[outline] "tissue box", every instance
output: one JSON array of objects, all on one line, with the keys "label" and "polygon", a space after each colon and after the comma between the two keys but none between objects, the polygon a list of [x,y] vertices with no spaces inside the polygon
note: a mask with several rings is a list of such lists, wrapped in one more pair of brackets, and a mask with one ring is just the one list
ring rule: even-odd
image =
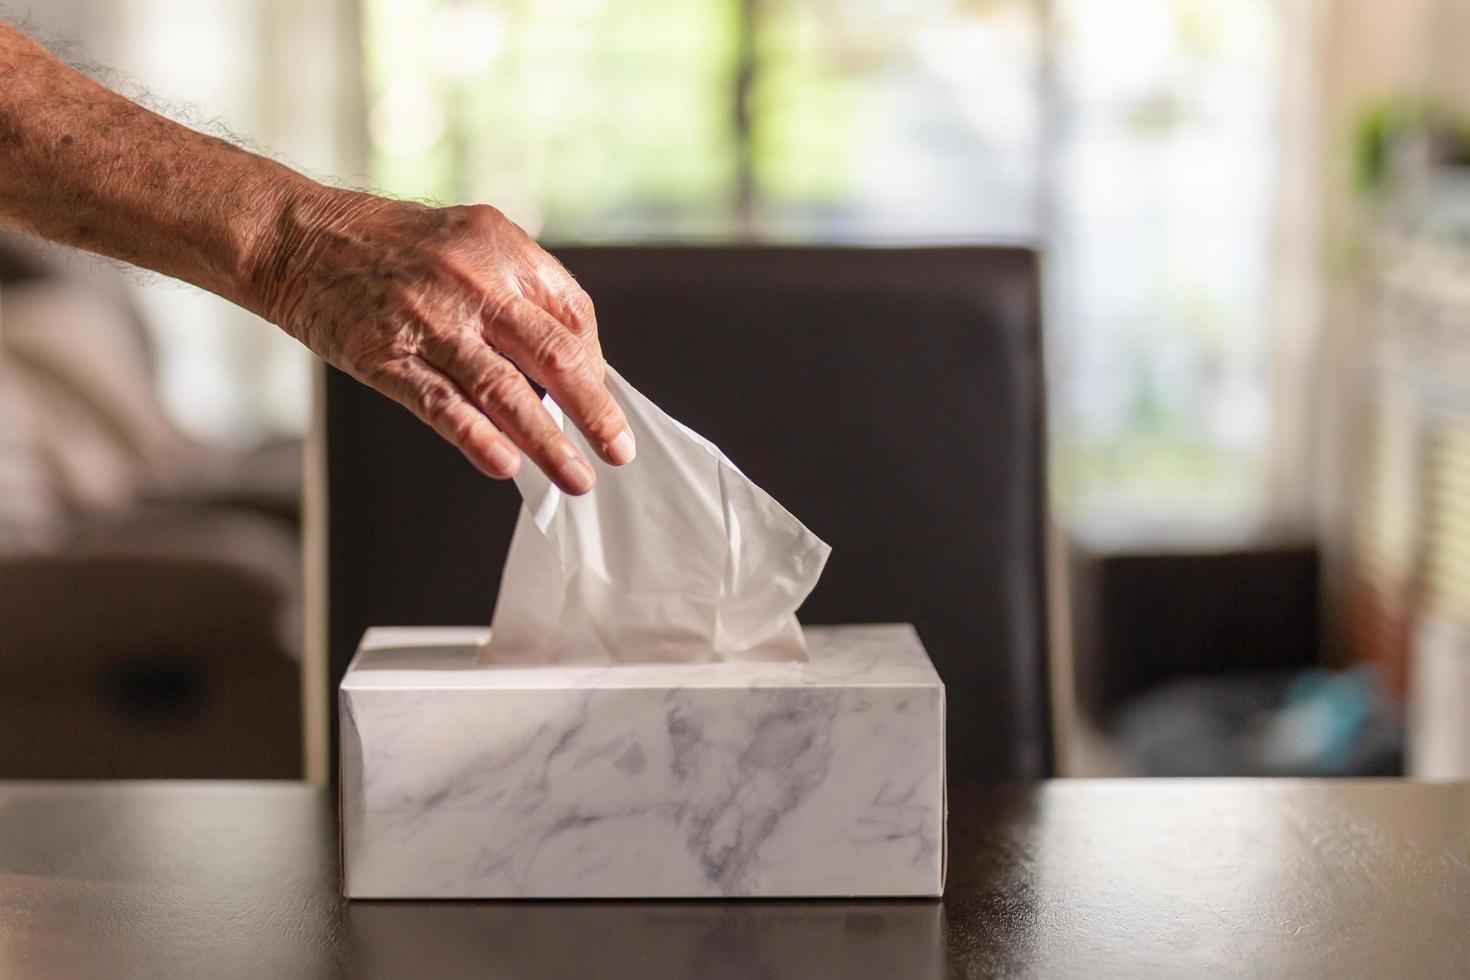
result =
[{"label": "tissue box", "polygon": [[943,890],[945,854],[944,688],[911,625],[808,627],[809,662],[504,667],[475,664],[483,628],[377,628],[368,630],[340,686],[344,894],[352,898],[632,898],[938,896]]}]

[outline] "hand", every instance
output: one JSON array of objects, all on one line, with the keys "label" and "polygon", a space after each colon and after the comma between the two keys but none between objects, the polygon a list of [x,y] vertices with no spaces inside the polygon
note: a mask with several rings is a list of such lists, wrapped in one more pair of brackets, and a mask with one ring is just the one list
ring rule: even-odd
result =
[{"label": "hand", "polygon": [[595,474],[540,403],[526,376],[543,385],[606,462],[619,466],[633,460],[636,447],[624,415],[606,389],[593,303],[565,269],[500,212],[488,206],[433,208],[356,193],[325,190],[325,200],[287,206],[270,259],[255,276],[261,311],[329,363],[405,405],[489,476],[508,479],[520,469],[519,447],[565,492],[582,495],[593,487]]}]

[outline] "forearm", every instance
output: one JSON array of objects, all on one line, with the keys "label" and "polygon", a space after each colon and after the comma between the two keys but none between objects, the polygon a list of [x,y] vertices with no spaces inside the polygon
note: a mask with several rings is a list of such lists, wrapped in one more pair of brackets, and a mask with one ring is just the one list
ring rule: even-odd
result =
[{"label": "forearm", "polygon": [[195,284],[270,319],[327,361],[403,403],[489,475],[508,478],[519,469],[521,449],[569,493],[587,492],[595,473],[544,408],[518,366],[552,393],[604,460],[618,466],[634,458],[634,442],[625,417],[605,387],[592,303],[561,266],[502,214],[484,205],[442,209],[328,188],[267,159],[173,123],[84,78],[12,28],[0,23],[0,223],[17,226],[54,241],[111,256]]},{"label": "forearm", "polygon": [[172,122],[83,77],[16,30],[0,22],[0,221],[57,242],[104,254],[190,282],[258,312],[265,301],[258,281],[275,262],[283,240],[315,218],[305,213],[327,207],[321,186],[272,161]]}]

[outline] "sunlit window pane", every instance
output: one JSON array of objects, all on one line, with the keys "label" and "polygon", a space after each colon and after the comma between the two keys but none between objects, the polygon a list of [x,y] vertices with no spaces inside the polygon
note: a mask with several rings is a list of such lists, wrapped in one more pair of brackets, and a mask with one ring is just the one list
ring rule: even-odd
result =
[{"label": "sunlit window pane", "polygon": [[736,184],[732,128],[736,5],[732,2],[683,2],[679,0],[485,3],[474,0],[370,0],[367,33],[375,176],[387,191],[446,201],[488,200],[545,237],[598,238],[723,232],[729,229]]},{"label": "sunlit window pane", "polygon": [[1035,4],[1026,0],[892,3],[882,0],[789,0],[757,4],[758,63],[752,125],[762,230],[828,236],[925,239],[1035,236],[1039,230],[1039,143],[1043,113],[1041,94],[1041,28]]},{"label": "sunlit window pane", "polygon": [[1075,520],[1170,516],[1248,517],[1260,509],[1268,422],[1267,346],[1282,11],[1275,0],[578,0],[366,0],[374,173],[386,190],[445,201],[489,200],[545,239],[731,238],[820,241],[1030,240],[1046,248],[1054,484],[1064,515]]},{"label": "sunlit window pane", "polygon": [[1069,512],[1085,516],[1247,515],[1258,508],[1264,473],[1268,397],[1266,365],[1279,78],[1279,9],[1267,0],[1057,0],[1055,7],[1055,71],[1049,281],[1057,483]]}]

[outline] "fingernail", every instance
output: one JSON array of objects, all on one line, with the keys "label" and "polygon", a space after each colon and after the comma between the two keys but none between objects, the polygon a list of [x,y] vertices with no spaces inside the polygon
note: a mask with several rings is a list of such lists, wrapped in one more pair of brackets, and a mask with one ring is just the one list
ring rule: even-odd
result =
[{"label": "fingernail", "polygon": [[636,456],[636,444],[630,429],[624,429],[607,445],[606,454],[608,461],[614,465],[621,466],[631,462]]},{"label": "fingernail", "polygon": [[497,442],[490,445],[485,453],[486,460],[496,473],[508,476],[512,476],[518,471],[520,462],[520,454],[516,449],[503,443]]},{"label": "fingernail", "polygon": [[592,488],[595,478],[591,467],[572,447],[567,446],[562,463],[557,468],[558,481],[564,490],[574,495],[584,494]]}]

